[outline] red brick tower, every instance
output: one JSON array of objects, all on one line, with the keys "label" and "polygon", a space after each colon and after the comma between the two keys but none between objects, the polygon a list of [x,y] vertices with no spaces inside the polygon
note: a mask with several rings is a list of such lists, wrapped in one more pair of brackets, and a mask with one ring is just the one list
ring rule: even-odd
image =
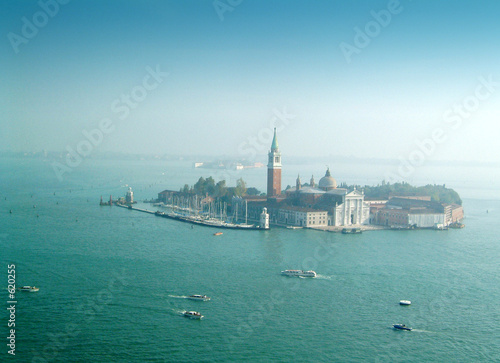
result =
[{"label": "red brick tower", "polygon": [[268,198],[279,196],[281,193],[281,153],[279,152],[276,134],[276,127],[274,130],[274,135],[271,147],[269,154],[268,165],[267,193]]}]

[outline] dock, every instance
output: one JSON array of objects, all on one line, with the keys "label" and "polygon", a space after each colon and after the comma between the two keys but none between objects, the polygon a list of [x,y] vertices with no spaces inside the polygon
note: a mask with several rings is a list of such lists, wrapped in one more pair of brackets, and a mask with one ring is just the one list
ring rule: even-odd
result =
[{"label": "dock", "polygon": [[210,220],[197,218],[188,216],[184,216],[177,214],[161,212],[154,212],[149,210],[133,207],[131,205],[115,204],[117,206],[131,210],[137,211],[145,213],[152,214],[156,216],[170,219],[182,222],[189,223],[196,225],[221,229],[253,230],[257,230],[261,231],[270,230],[265,228],[260,228],[259,226],[251,225],[236,224],[228,223],[216,220]]}]

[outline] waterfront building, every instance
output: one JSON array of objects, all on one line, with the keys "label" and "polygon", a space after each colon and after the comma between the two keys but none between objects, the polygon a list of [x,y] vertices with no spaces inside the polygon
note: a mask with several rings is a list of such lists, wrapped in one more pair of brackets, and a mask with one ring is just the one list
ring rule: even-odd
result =
[{"label": "waterfront building", "polygon": [[439,225],[448,226],[452,223],[461,222],[464,216],[463,207],[456,204],[448,204],[431,201],[429,197],[392,197],[381,207],[372,210],[372,220],[374,224],[396,227],[434,228]]}]

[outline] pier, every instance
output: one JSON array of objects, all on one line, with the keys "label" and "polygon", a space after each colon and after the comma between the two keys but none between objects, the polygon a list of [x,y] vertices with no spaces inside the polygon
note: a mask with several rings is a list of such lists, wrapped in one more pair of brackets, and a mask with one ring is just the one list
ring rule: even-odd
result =
[{"label": "pier", "polygon": [[150,214],[160,217],[166,218],[182,222],[189,223],[202,226],[223,229],[253,230],[257,230],[262,231],[269,230],[269,228],[262,228],[258,226],[245,224],[237,224],[229,223],[214,219],[202,219],[201,217],[185,216],[177,214],[171,213],[159,212],[161,211],[154,212],[149,210],[133,207],[130,205],[125,205],[116,203],[115,205],[119,207]]}]

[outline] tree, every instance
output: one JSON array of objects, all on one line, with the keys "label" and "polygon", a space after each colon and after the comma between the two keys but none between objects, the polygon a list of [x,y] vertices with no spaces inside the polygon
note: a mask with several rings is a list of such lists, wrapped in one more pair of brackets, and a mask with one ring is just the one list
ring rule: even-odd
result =
[{"label": "tree", "polygon": [[246,192],[247,195],[252,196],[260,195],[261,193],[257,188],[253,187],[249,187]]},{"label": "tree", "polygon": [[240,197],[246,194],[247,188],[246,189],[246,184],[242,178],[241,178],[237,180],[237,184],[235,190],[235,195],[239,196]]},{"label": "tree", "polygon": [[206,191],[209,195],[213,195],[215,191],[215,183],[214,179],[210,176],[205,181],[205,193]]},{"label": "tree", "polygon": [[205,179],[202,177],[200,177],[196,184],[194,186],[194,191],[196,194],[203,195],[205,194]]},{"label": "tree", "polygon": [[214,192],[214,196],[217,197],[222,197],[227,193],[226,182],[225,180],[221,180],[215,185]]}]

